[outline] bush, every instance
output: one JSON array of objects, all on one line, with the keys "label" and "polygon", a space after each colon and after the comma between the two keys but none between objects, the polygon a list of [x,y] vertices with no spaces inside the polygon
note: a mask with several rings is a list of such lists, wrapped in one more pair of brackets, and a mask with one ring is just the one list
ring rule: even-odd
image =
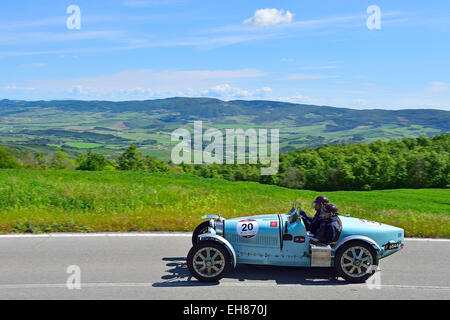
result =
[{"label": "bush", "polygon": [[94,153],[90,151],[89,150],[86,156],[82,155],[78,157],[77,161],[79,164],[76,170],[96,171],[109,170],[113,170],[115,169],[114,164],[112,161],[107,160],[103,155]]},{"label": "bush", "polygon": [[61,150],[59,150],[55,152],[51,165],[51,168],[60,170],[61,169],[74,169],[75,167],[74,161],[72,160],[68,154]]},{"label": "bush", "polygon": [[0,147],[0,169],[15,168],[20,168],[21,166],[18,160],[13,156],[9,150],[2,147]]}]

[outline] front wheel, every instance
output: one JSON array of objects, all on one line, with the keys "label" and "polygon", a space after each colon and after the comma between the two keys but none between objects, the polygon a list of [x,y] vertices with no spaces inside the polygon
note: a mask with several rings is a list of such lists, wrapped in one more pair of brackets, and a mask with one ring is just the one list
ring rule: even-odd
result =
[{"label": "front wheel", "polygon": [[204,241],[200,241],[194,246],[190,250],[187,257],[187,265],[191,275],[201,282],[217,282],[226,275],[231,265],[231,257],[227,249],[221,244],[215,241],[206,240]]},{"label": "front wheel", "polygon": [[361,241],[353,241],[342,245],[336,254],[334,262],[336,270],[339,276],[350,282],[357,283],[365,282],[377,270],[373,266],[378,266],[378,259],[375,251],[368,243]]},{"label": "front wheel", "polygon": [[192,245],[195,246],[199,241],[198,236],[200,235],[208,232],[208,227],[210,226],[210,222],[209,221],[205,221],[198,225],[195,229],[192,236]]}]

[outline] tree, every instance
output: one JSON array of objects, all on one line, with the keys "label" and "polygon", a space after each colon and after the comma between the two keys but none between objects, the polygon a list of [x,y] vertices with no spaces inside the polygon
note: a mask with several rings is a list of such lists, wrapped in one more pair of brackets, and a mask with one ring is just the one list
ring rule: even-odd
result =
[{"label": "tree", "polygon": [[293,167],[289,167],[285,173],[283,177],[283,186],[285,186],[289,188],[299,189],[303,188],[304,182],[304,178],[303,173],[300,169]]},{"label": "tree", "polygon": [[88,151],[87,156],[80,155],[78,159],[79,164],[77,168],[77,170],[97,171],[101,171],[105,169],[105,168],[109,163],[109,162],[103,155],[95,153]]},{"label": "tree", "polygon": [[120,171],[121,170],[127,170],[140,171],[145,170],[145,166],[144,162],[141,157],[141,153],[138,151],[136,146],[134,145],[130,145],[118,159],[118,163]]}]

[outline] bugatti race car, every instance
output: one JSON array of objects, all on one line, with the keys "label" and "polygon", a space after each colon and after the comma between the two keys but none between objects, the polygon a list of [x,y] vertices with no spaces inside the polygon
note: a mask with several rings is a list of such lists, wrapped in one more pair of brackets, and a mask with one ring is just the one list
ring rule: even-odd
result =
[{"label": "bugatti race car", "polygon": [[288,214],[277,214],[261,215],[229,219],[216,215],[209,215],[201,218],[209,220],[200,224],[195,230],[192,237],[193,246],[188,253],[187,260],[188,269],[193,277],[203,282],[215,282],[221,279],[237,264],[251,264],[281,266],[308,267],[334,267],[338,275],[350,282],[365,282],[377,269],[379,260],[401,250],[404,246],[404,229],[372,221],[345,216],[338,216],[339,232],[331,243],[325,244],[317,242],[307,234],[303,220],[298,216],[299,209],[294,207]]}]

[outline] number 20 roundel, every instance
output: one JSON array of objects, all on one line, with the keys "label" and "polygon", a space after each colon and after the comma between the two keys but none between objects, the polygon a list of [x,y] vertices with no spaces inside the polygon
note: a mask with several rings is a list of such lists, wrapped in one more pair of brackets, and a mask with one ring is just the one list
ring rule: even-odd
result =
[{"label": "number 20 roundel", "polygon": [[239,235],[244,238],[251,238],[255,236],[258,232],[259,228],[259,225],[257,221],[253,219],[246,219],[238,222],[236,226],[236,230]]}]

